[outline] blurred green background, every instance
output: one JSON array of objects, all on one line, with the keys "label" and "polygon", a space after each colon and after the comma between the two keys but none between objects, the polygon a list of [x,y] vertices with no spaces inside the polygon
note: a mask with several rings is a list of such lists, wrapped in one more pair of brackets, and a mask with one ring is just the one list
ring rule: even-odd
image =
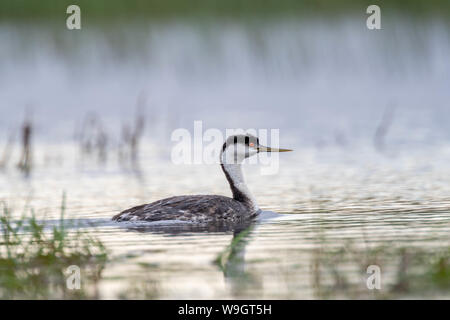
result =
[{"label": "blurred green background", "polygon": [[135,19],[140,17],[145,18],[156,18],[160,19],[167,18],[193,16],[216,16],[249,18],[253,16],[296,15],[306,15],[313,14],[318,15],[359,13],[372,4],[377,4],[390,11],[394,10],[405,14],[409,14],[421,18],[435,14],[447,16],[450,14],[450,1],[442,0],[434,0],[430,1],[418,0],[405,1],[399,0],[382,1],[374,0],[246,0],[230,0],[226,1],[218,0],[139,0],[124,1],[120,0],[44,0],[40,1],[24,0],[3,0],[0,4],[0,14],[2,18],[39,19],[60,19],[61,12],[65,12],[68,5],[73,4],[79,5],[88,19],[113,18],[124,18]]}]

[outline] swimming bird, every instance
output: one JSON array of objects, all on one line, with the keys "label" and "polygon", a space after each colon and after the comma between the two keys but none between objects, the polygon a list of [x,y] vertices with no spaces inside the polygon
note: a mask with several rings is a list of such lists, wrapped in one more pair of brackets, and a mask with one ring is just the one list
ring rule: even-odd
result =
[{"label": "swimming bird", "polygon": [[285,152],[293,150],[273,148],[260,145],[258,137],[248,134],[242,134],[229,136],[221,148],[220,161],[221,167],[230,186],[232,194],[232,198],[219,195],[196,195],[176,196],[137,206],[123,211],[111,218],[116,221],[151,221],[174,220],[201,223],[201,224],[219,222],[234,223],[251,219],[257,215],[261,211],[258,206],[255,199],[245,183],[241,165],[245,159],[261,152]]}]

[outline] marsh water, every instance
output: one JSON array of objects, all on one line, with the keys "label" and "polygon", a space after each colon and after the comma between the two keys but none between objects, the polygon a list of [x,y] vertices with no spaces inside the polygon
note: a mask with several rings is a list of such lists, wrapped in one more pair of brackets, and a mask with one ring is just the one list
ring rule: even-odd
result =
[{"label": "marsh water", "polygon": [[[358,18],[326,21],[291,20],[241,23],[222,22],[136,23],[123,27],[87,27],[74,33],[46,23],[32,29],[27,25],[3,24],[0,29],[0,138],[10,156],[0,175],[0,199],[18,214],[26,207],[33,209],[38,219],[48,225],[58,222],[63,193],[66,199],[65,219],[69,230],[84,229],[99,238],[109,251],[109,258],[94,291],[97,298],[199,299],[264,298],[449,298],[450,166],[450,42],[448,24],[433,20],[418,25],[405,19],[388,20],[381,31],[369,31]],[[233,230],[201,229],[191,225],[118,224],[109,219],[125,208],[174,195],[191,194],[231,194],[218,164],[173,164],[171,134],[177,127],[192,130],[194,120],[202,120],[204,128],[280,129],[280,146],[296,150],[279,156],[278,171],[266,176],[257,165],[244,165],[247,183],[264,211],[256,222]],[[145,134],[140,138],[138,152],[125,162],[121,142],[126,125],[131,128],[139,111],[145,115]],[[33,124],[31,171],[26,175],[15,168],[20,154],[20,124],[28,116]],[[367,285],[370,264],[381,269],[381,289],[370,290]],[[87,147],[83,139],[92,133],[94,144]],[[95,119],[96,128],[85,126],[87,119]]]}]

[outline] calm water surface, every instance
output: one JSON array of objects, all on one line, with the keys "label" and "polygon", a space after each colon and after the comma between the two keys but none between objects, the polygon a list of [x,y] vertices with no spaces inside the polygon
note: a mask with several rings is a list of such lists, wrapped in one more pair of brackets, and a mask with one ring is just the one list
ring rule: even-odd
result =
[{"label": "calm water surface", "polygon": [[[119,224],[110,221],[111,216],[128,207],[173,195],[210,193],[230,195],[227,184],[218,165],[173,165],[155,157],[143,158],[140,173],[86,162],[81,165],[78,159],[71,164],[36,169],[28,179],[12,173],[2,177],[0,198],[16,209],[22,209],[26,203],[37,211],[37,217],[48,224],[57,223],[63,190],[67,197],[67,221],[98,236],[110,251],[110,261],[106,266],[98,290],[100,298],[118,298],[122,297],[186,299],[241,298],[369,298],[427,296],[449,297],[446,292],[429,285],[427,274],[429,266],[449,246],[450,216],[450,188],[446,182],[450,176],[450,169],[428,156],[419,161],[417,156],[391,158],[372,152],[368,158],[359,153],[351,156],[344,150],[317,151],[304,149],[280,158],[280,169],[277,175],[261,175],[257,165],[245,165],[247,181],[264,212],[256,222],[240,230],[200,230],[188,225]],[[376,292],[366,289],[367,265],[378,264],[382,271],[382,289]],[[405,281],[399,274],[401,270],[418,276]],[[444,161],[449,150],[433,150]],[[65,156],[76,155],[74,148],[65,146]],[[418,265],[413,263],[418,253],[424,260]],[[142,154],[151,154],[147,148]],[[53,148],[42,146],[45,151]]]}]

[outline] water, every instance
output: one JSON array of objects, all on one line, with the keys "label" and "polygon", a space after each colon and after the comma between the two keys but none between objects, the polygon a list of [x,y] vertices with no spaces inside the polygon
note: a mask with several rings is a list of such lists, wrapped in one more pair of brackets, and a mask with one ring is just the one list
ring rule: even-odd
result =
[{"label": "water", "polygon": [[[405,250],[413,255],[419,250],[429,261],[420,265],[419,274],[428,272],[427,265],[440,250],[446,250],[449,244],[450,214],[449,186],[445,182],[449,171],[424,167],[423,164],[407,165],[411,159],[378,160],[371,164],[342,163],[330,165],[323,162],[324,152],[297,151],[288,157],[282,157],[279,174],[274,176],[261,176],[257,166],[245,165],[248,183],[264,211],[262,217],[245,231],[242,240],[236,244],[232,242],[240,235],[230,230],[201,229],[191,226],[122,224],[111,222],[110,218],[119,211],[131,206],[173,195],[207,193],[230,195],[227,185],[218,165],[177,166],[153,159],[152,164],[143,168],[139,179],[134,174],[95,167],[69,170],[65,167],[36,170],[31,179],[24,180],[14,174],[2,179],[2,198],[19,210],[27,198],[40,218],[48,224],[58,223],[62,192],[66,191],[68,224],[74,221],[100,238],[111,252],[111,261],[106,267],[99,285],[101,298],[114,298],[121,297],[186,299],[194,297],[201,299],[224,298],[328,298],[355,297],[362,298],[423,296],[422,288],[397,293],[393,288],[399,280],[397,275]],[[366,267],[372,264],[381,265],[384,285],[379,293],[366,289]],[[431,296],[446,297],[445,293],[432,291]],[[360,156],[355,154],[353,161],[357,162]],[[418,267],[412,263],[411,270]]]},{"label": "water", "polygon": [[[3,24],[0,30],[0,134],[2,139],[17,131],[28,104],[34,124],[33,149],[34,167],[27,179],[13,167],[20,153],[17,142],[11,151],[11,161],[0,176],[0,198],[19,213],[26,204],[35,210],[37,217],[48,224],[57,223],[63,191],[67,198],[66,218],[99,237],[110,251],[110,262],[105,266],[97,293],[100,298],[224,299],[233,298],[378,298],[449,297],[445,263],[448,259],[450,220],[450,132],[449,125],[450,43],[447,25],[437,21],[414,25],[406,19],[397,24],[387,22],[382,33],[374,33],[360,27],[358,19],[322,23],[292,21],[236,24],[225,22],[129,25],[125,28],[95,28],[78,33],[63,33],[50,24],[31,30],[23,26]],[[189,226],[136,225],[111,223],[110,217],[124,209],[173,195],[205,193],[231,195],[224,177],[218,165],[173,165],[170,160],[172,129],[183,127],[192,130],[194,120],[202,120],[205,128],[280,128],[280,146],[295,149],[293,153],[281,155],[278,173],[264,176],[256,165],[244,166],[249,187],[265,212],[259,220],[242,230],[204,230]],[[122,123],[132,123],[136,104],[145,106],[147,123],[136,167],[117,162]],[[87,113],[96,112],[108,138],[106,162],[99,161],[96,156],[82,156],[76,138]],[[368,265],[381,266],[382,290],[369,290],[366,285]]]}]

